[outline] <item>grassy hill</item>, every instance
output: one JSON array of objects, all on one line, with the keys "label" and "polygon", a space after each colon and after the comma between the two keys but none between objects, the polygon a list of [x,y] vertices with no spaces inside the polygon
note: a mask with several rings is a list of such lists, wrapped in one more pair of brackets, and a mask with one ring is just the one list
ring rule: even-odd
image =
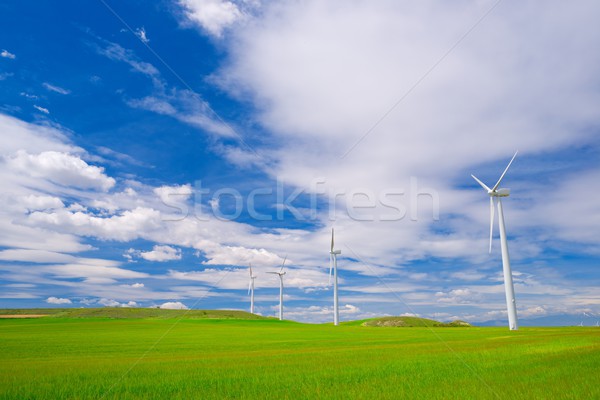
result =
[{"label": "grassy hill", "polygon": [[232,319],[255,320],[270,319],[261,316],[242,311],[230,310],[170,310],[154,308],[122,308],[105,307],[101,308],[50,308],[28,309],[0,309],[0,315],[44,315],[50,318],[95,318],[128,319],[154,318],[165,319],[174,318],[197,319]]}]

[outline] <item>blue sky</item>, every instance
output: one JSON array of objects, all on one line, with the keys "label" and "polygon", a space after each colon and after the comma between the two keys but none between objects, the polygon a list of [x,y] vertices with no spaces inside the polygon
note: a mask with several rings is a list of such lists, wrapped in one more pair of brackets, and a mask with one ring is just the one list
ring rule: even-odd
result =
[{"label": "blue sky", "polygon": [[542,8],[534,2],[418,2],[279,2],[204,0],[148,1],[38,2],[34,6],[11,0],[0,5],[0,174],[3,185],[0,216],[0,307],[39,307],[148,306],[249,309],[247,265],[256,270],[256,310],[263,315],[277,314],[278,280],[265,272],[278,268],[286,254],[289,261],[285,283],[285,317],[299,321],[323,322],[332,320],[332,291],[328,283],[328,252],[330,229],[335,226],[339,258],[341,320],[387,315],[413,314],[445,320],[460,318],[475,323],[507,319],[497,230],[491,256],[487,251],[489,216],[487,196],[470,176],[472,172],[489,185],[495,182],[517,148],[520,152],[502,184],[513,191],[504,204],[519,316],[523,320],[564,321],[565,314],[592,326],[600,317],[599,265],[600,207],[594,188],[600,180],[600,76],[600,30],[597,26],[598,3],[585,1],[572,5],[551,1]]}]

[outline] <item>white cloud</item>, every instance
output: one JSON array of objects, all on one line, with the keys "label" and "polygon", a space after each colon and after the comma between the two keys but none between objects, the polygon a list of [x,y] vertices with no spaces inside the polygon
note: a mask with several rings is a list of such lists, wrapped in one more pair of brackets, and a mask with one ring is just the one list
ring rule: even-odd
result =
[{"label": "white cloud", "polygon": [[[600,35],[588,33],[600,5],[590,1],[577,10],[557,2],[541,11],[533,2],[520,3],[518,16],[498,7],[441,62],[435,64],[491,6],[483,3],[452,7],[441,1],[414,6],[396,2],[351,2],[331,3],[316,1],[264,4],[263,12],[252,22],[236,26],[228,43],[229,62],[216,79],[229,93],[256,104],[256,118],[271,135],[272,149],[260,149],[261,154],[275,162],[267,171],[287,183],[314,192],[313,177],[324,176],[323,191],[338,192],[364,188],[376,193],[392,188],[403,188],[407,217],[398,221],[360,223],[342,214],[351,202],[342,196],[335,204],[337,225],[343,228],[344,241],[368,261],[381,265],[393,265],[430,256],[484,262],[487,221],[487,207],[469,174],[481,165],[498,164],[495,180],[516,148],[522,150],[511,172],[519,168],[518,161],[584,144],[597,145],[597,138],[588,127],[594,126],[600,115],[592,105],[600,101],[597,53],[582,50],[600,48]],[[582,195],[578,201],[591,215],[587,226],[583,218],[572,218],[560,200],[570,201],[578,195],[550,202],[545,215],[558,214],[563,228],[559,234],[567,233],[570,240],[588,240],[599,233],[595,206]],[[532,210],[555,192],[555,186],[544,185],[529,193],[534,199],[517,214],[508,208],[515,206],[514,196],[507,201],[507,223],[531,221]],[[418,178],[418,188],[432,187],[440,200],[440,222],[431,218],[431,200],[425,196],[411,204],[411,177]],[[540,246],[531,242],[514,244],[514,257],[539,254]],[[551,219],[536,218],[536,234],[554,231]],[[371,132],[349,154],[345,154],[366,132]],[[515,175],[509,173],[504,183],[513,184]],[[473,184],[473,189],[455,189]],[[522,232],[512,228],[513,237]],[[417,219],[408,218],[414,210]],[[584,182],[593,185],[591,177]],[[434,69],[422,80],[433,65]]]},{"label": "white cloud", "polygon": [[34,108],[41,112],[45,114],[49,114],[50,113],[48,109],[37,105],[33,105]]},{"label": "white cloud", "polygon": [[238,21],[244,18],[244,14],[235,3],[225,0],[180,0],[179,3],[184,9],[185,15],[188,20],[197,25],[214,37],[221,37],[224,30],[230,27]]},{"label": "white cloud", "polygon": [[6,161],[12,170],[38,178],[45,178],[55,183],[66,186],[72,186],[82,188],[92,188],[107,191],[115,185],[115,180],[109,177],[104,174],[104,168],[90,165],[77,156],[66,153],[54,151],[48,151],[37,154],[30,154],[23,150],[20,150]]},{"label": "white cloud", "polygon": [[47,90],[64,95],[70,94],[72,92],[71,91],[49,83],[47,82],[45,82],[42,84]]},{"label": "white cloud", "polygon": [[159,78],[160,74],[158,70],[153,65],[138,59],[133,52],[124,48],[116,43],[106,42],[106,47],[95,47],[98,53],[107,57],[112,60],[124,62],[130,65],[133,69],[133,70],[152,78],[154,83],[159,86],[163,86]]},{"label": "white cloud", "polygon": [[51,304],[59,305],[62,304],[72,304],[72,302],[70,299],[64,298],[50,297],[46,299],[46,303]]},{"label": "white cloud", "polygon": [[188,90],[172,89],[167,92],[160,91],[150,96],[138,99],[133,99],[126,101],[130,107],[148,110],[160,114],[170,116],[189,125],[202,129],[222,137],[237,137],[236,133],[226,124],[219,119],[212,110],[209,104],[205,101],[196,93]]},{"label": "white cloud", "polygon": [[19,261],[41,263],[65,263],[74,262],[78,259],[71,255],[51,251],[36,249],[8,249],[0,251],[0,260]]},{"label": "white cloud", "polygon": [[191,185],[187,184],[186,185],[166,186],[162,186],[154,188],[153,191],[160,199],[165,205],[170,206],[173,204],[179,205],[183,203],[189,199],[193,193]]},{"label": "white cloud", "polygon": [[142,27],[135,30],[135,34],[143,43],[147,43],[150,41],[147,37],[147,35],[144,27]]},{"label": "white cloud", "polygon": [[33,225],[56,230],[61,230],[81,235],[121,241],[127,241],[148,235],[159,238],[162,225],[160,211],[151,208],[137,207],[135,209],[123,211],[122,213],[105,218],[96,216],[81,211],[73,212],[62,210],[51,213],[39,212],[34,212],[29,215],[28,222]]},{"label": "white cloud", "polygon": [[158,307],[162,309],[166,309],[185,310],[189,308],[184,304],[180,302],[165,302]]},{"label": "white cloud", "polygon": [[[329,306],[288,307],[284,307],[284,318],[300,321],[315,322],[319,322],[321,323],[333,321],[333,308]],[[374,313],[367,311],[363,311],[357,306],[350,304],[346,304],[339,307],[340,320],[354,320],[370,318],[384,316],[380,313]],[[278,306],[273,306],[272,311],[278,312]]]},{"label": "white cloud", "polygon": [[14,59],[17,57],[12,53],[4,49],[0,52],[0,56],[4,58]]},{"label": "white cloud", "polygon": [[97,303],[106,307],[118,307],[122,304],[112,299],[109,299],[103,298],[99,300],[98,299]]},{"label": "white cloud", "polygon": [[88,305],[95,304],[93,303],[108,307],[135,308],[140,306],[137,302],[133,301],[124,302],[122,303],[113,299],[102,298],[98,300],[94,300],[80,301],[83,303]]},{"label": "white cloud", "polygon": [[476,301],[481,300],[481,296],[477,293],[474,293],[469,287],[464,289],[454,289],[448,292],[439,292],[435,293],[438,302],[442,303],[459,304],[470,304]]},{"label": "white cloud", "polygon": [[154,245],[152,251],[144,252],[140,252],[139,255],[142,258],[148,261],[165,262],[163,261],[180,260],[181,258],[181,250],[170,246],[162,245]]},{"label": "white cloud", "polygon": [[54,196],[36,195],[31,194],[26,196],[22,196],[19,200],[19,203],[25,207],[30,211],[41,210],[56,209],[64,207],[64,203],[59,198]]},{"label": "white cloud", "polygon": [[24,92],[21,92],[20,95],[26,98],[31,100],[38,99],[39,97],[39,96],[32,94]]},{"label": "white cloud", "polygon": [[153,65],[140,60],[132,51],[126,49],[115,43],[106,42],[104,47],[95,46],[98,53],[113,60],[127,63],[136,71],[145,75],[151,79],[153,84],[153,94],[137,99],[127,99],[126,102],[130,107],[142,109],[173,117],[185,123],[202,129],[212,134],[225,137],[237,137],[237,135],[228,124],[224,123],[214,112],[206,101],[198,94],[190,90],[171,87],[162,79],[159,71]]},{"label": "white cloud", "polygon": [[5,80],[5,79],[10,77],[14,75],[13,73],[0,73],[0,81]]}]

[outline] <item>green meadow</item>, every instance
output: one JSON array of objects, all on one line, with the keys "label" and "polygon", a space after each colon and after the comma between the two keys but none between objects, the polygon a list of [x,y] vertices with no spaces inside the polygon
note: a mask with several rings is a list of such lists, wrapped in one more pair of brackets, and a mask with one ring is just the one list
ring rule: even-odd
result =
[{"label": "green meadow", "polygon": [[[195,310],[191,311],[82,309],[69,311],[53,311],[53,315],[32,319],[0,319],[0,398],[7,399],[288,399],[500,399],[600,399],[600,329],[592,327],[544,328],[524,328],[512,333],[506,328],[450,327],[410,327],[364,326],[363,321],[345,323],[340,326],[303,324],[257,317],[241,312]],[[45,310],[25,310],[26,314],[47,314]]]}]

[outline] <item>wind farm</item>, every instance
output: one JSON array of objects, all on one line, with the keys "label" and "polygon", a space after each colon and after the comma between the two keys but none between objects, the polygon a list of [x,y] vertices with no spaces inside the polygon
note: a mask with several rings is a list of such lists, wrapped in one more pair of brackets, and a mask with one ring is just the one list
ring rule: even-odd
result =
[{"label": "wind farm", "polygon": [[595,190],[600,180],[600,1],[577,2],[405,1],[106,0],[64,2],[3,0],[0,11],[0,400],[65,399],[600,399],[597,372],[600,366],[600,202]]}]

